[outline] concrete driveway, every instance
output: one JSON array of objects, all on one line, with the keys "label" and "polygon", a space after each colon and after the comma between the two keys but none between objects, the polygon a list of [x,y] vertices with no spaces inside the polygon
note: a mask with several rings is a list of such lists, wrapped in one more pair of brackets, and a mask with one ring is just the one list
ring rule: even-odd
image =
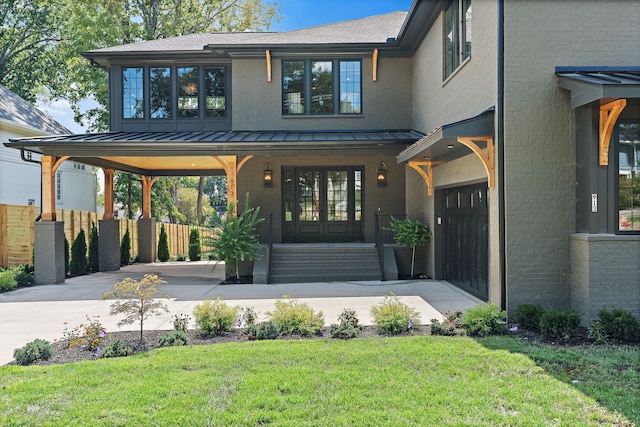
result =
[{"label": "concrete driveway", "polygon": [[423,325],[435,318],[441,319],[441,313],[452,309],[463,310],[482,302],[481,301],[445,282],[429,280],[309,283],[259,285],[222,285],[224,265],[202,261],[193,262],[138,264],[124,267],[115,272],[104,272],[67,279],[63,284],[37,286],[0,294],[0,324],[2,328],[0,335],[0,365],[12,362],[14,350],[37,338],[53,341],[61,338],[65,324],[70,328],[86,322],[87,317],[99,316],[107,331],[137,330],[136,324],[117,328],[118,317],[109,316],[109,307],[113,301],[106,301],[101,299],[103,293],[112,289],[114,284],[126,277],[140,279],[147,273],[156,274],[168,283],[160,288],[172,297],[166,302],[170,312],[145,321],[145,329],[168,330],[172,329],[171,317],[182,312],[191,315],[194,306],[204,300],[222,297],[229,305],[254,308],[264,320],[266,311],[273,310],[275,301],[286,294],[309,304],[315,310],[323,310],[326,325],[337,322],[337,318],[344,308],[355,309],[362,324],[372,324],[370,308],[391,293],[397,295],[401,300],[420,312]]}]

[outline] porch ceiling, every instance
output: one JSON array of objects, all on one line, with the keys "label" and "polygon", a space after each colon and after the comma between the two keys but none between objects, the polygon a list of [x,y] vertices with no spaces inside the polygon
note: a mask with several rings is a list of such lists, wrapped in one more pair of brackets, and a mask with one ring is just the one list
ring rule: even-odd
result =
[{"label": "porch ceiling", "polygon": [[347,131],[325,132],[316,131],[224,132],[207,131],[191,132],[118,132],[38,137],[34,138],[12,139],[4,146],[56,157],[68,156],[73,160],[94,166],[111,168],[123,171],[145,175],[221,175],[225,173],[215,156],[335,156],[371,154],[396,154],[423,137],[419,132],[401,130],[397,131],[383,130],[379,131]]}]

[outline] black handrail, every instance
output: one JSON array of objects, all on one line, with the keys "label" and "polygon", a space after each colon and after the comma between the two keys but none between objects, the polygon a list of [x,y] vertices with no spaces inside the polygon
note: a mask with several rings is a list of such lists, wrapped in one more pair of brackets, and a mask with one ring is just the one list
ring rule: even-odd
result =
[{"label": "black handrail", "polygon": [[266,279],[266,283],[269,284],[270,282],[270,273],[271,255],[273,243],[273,238],[272,219],[273,215],[271,212],[269,215],[268,242],[267,247],[267,260]]},{"label": "black handrail", "polygon": [[380,225],[379,217],[379,213],[377,210],[375,213],[375,239],[376,245],[379,261],[381,273],[381,280],[384,281],[386,280],[385,268],[384,251],[385,253],[384,246],[384,241],[382,233],[382,229]]}]

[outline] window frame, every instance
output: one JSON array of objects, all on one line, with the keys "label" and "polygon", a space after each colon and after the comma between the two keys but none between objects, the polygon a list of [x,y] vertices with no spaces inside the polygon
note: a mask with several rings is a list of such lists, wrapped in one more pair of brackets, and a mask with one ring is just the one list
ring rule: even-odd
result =
[{"label": "window frame", "polygon": [[[442,44],[443,52],[443,81],[447,80],[452,76],[467,62],[471,59],[472,45],[472,33],[468,27],[473,25],[472,10],[472,0],[451,0],[450,4],[443,12],[443,40]],[[449,32],[452,34],[451,43],[451,50],[449,51],[447,44]],[[467,23],[467,11],[470,11],[471,15],[470,19]],[[467,38],[468,33],[470,37],[468,41]]]},{"label": "window frame", "polygon": [[[354,59],[350,58],[309,58],[305,59],[291,58],[292,59],[282,58],[281,63],[281,115],[287,117],[322,117],[333,116],[337,117],[354,116],[359,116],[363,114],[363,92],[362,59],[358,58]],[[312,84],[313,80],[313,63],[326,63],[331,63],[331,98],[332,112],[314,112],[313,103],[314,88]],[[287,95],[300,92],[290,92],[286,91],[285,74],[285,63],[302,63],[302,96],[300,97],[302,101],[302,105],[295,109],[300,112],[290,112],[291,108],[285,108]],[[358,82],[356,82],[358,92],[343,92],[343,87],[341,79],[342,75],[342,69],[349,63],[358,63]],[[349,112],[343,111],[342,102],[342,96],[347,93],[357,95],[359,110],[354,112]]]},{"label": "window frame", "polygon": [[[640,235],[640,230],[628,229],[630,230],[621,229],[623,218],[620,205],[621,191],[620,183],[621,179],[620,168],[621,141],[620,134],[620,126],[624,124],[635,124],[639,126],[639,137],[640,135],[640,117],[628,117],[617,121],[615,125],[614,134],[614,143],[615,151],[614,155],[615,167],[615,184],[614,188],[615,198],[615,213],[613,216],[616,221],[615,230],[615,234],[626,235]],[[631,144],[633,157],[631,163],[629,172],[632,179],[640,179],[640,149],[640,145]],[[633,203],[634,194],[633,193],[633,181],[631,184],[631,195],[632,199],[631,206],[631,216],[640,215],[640,208],[635,209]],[[631,228],[634,222],[632,218]]]}]

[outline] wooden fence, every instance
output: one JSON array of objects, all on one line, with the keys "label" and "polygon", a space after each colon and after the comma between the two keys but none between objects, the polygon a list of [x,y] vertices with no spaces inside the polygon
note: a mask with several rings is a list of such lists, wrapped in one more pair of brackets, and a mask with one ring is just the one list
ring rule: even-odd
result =
[{"label": "wooden fence", "polygon": [[[39,211],[39,207],[0,204],[0,266],[5,268],[13,265],[26,264],[33,264],[34,223]],[[98,225],[98,220],[102,219],[102,215],[90,212],[61,209],[56,209],[57,221],[64,221],[64,228],[65,236],[70,246],[82,228],[85,232],[85,236],[88,243],[92,222]],[[175,257],[181,255],[188,256],[188,246],[190,230],[197,227],[188,225],[164,223],[165,229],[168,237],[170,256]],[[137,220],[119,219],[120,239],[129,230],[131,241],[131,255],[134,259],[138,254],[137,230]],[[211,250],[205,244],[208,238],[213,236],[214,230],[210,228],[198,227],[204,252]],[[158,242],[162,223],[156,223],[156,239]]]}]

